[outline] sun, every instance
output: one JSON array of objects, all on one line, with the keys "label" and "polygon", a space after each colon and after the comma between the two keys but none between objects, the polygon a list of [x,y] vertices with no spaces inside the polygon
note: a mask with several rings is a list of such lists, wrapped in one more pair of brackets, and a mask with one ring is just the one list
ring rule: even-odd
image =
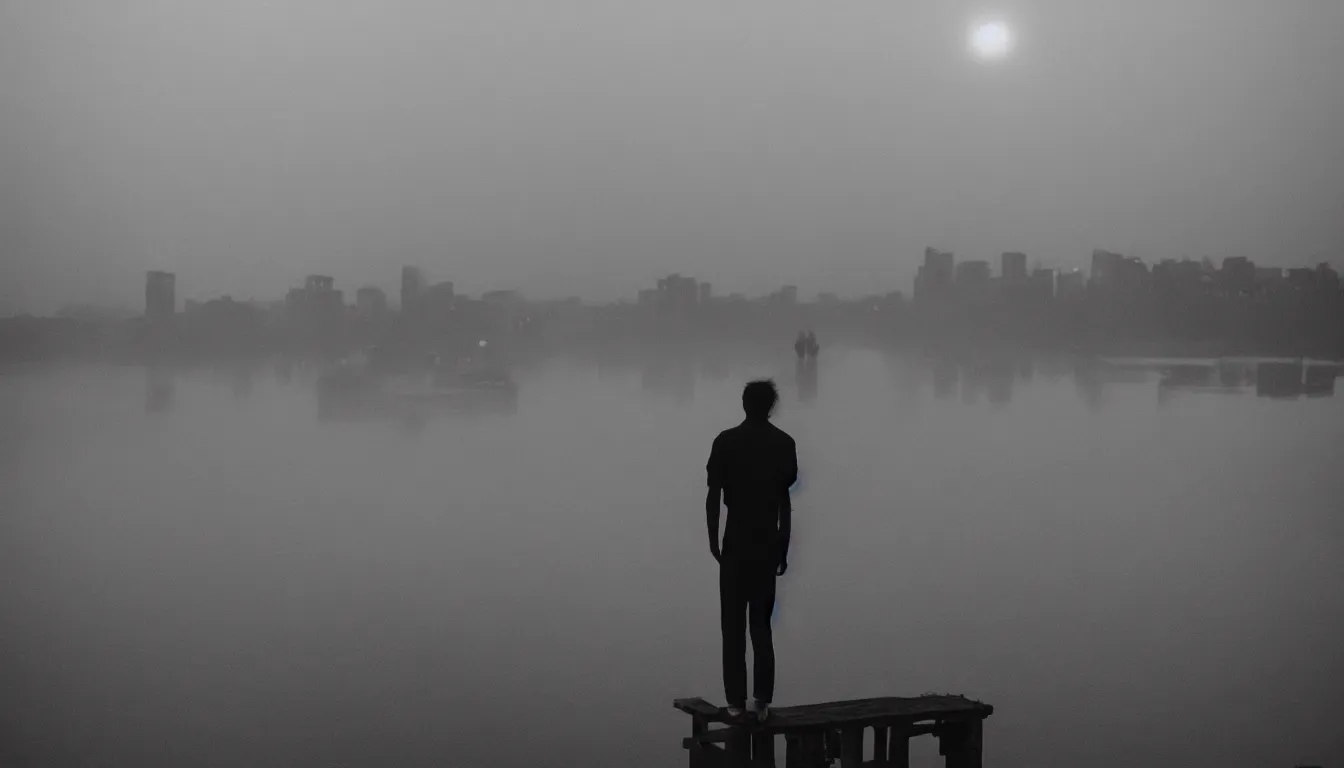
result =
[{"label": "sun", "polygon": [[1012,31],[1004,21],[981,21],[972,27],[970,34],[970,46],[975,57],[983,61],[990,61],[1002,59],[1011,52],[1013,45],[1013,38]]}]

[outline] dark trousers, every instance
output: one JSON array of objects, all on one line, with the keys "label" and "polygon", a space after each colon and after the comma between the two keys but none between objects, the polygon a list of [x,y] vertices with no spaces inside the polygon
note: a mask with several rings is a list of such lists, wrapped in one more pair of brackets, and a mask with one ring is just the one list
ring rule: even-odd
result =
[{"label": "dark trousers", "polygon": [[771,702],[773,697],[775,664],[771,624],[776,592],[776,569],[772,562],[741,561],[723,557],[720,575],[721,625],[723,639],[723,670],[725,690],[728,706],[744,707],[747,693],[746,634],[749,626],[754,659],[753,698],[761,702]]}]

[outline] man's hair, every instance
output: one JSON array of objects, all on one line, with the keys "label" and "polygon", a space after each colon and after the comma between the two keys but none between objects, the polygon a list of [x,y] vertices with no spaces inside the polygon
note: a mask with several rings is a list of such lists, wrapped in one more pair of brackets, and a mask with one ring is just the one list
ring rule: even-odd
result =
[{"label": "man's hair", "polygon": [[768,419],[777,404],[779,397],[774,381],[767,379],[750,381],[744,388],[742,395],[743,408],[749,418],[758,419]]}]

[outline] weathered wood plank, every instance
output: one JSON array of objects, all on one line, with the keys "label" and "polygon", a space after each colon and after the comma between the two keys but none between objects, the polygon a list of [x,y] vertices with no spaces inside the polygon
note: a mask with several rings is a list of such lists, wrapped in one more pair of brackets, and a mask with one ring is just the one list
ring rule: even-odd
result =
[{"label": "weathered wood plank", "polygon": [[[983,719],[994,713],[991,706],[959,696],[924,696],[911,698],[892,697],[846,701],[772,709],[770,719],[760,728],[777,733],[811,730],[882,726],[926,720],[950,721]],[[728,722],[727,712],[699,698],[675,700],[674,707],[712,722]]]},{"label": "weathered wood plank", "polygon": [[695,697],[693,698],[675,699],[673,703],[674,707],[693,716],[703,717],[710,720],[718,720],[725,716],[724,711],[701,698]]},{"label": "weathered wood plank", "polygon": [[692,736],[683,740],[684,743],[717,744],[726,743],[734,729],[730,728],[717,729],[707,730],[701,733]]}]

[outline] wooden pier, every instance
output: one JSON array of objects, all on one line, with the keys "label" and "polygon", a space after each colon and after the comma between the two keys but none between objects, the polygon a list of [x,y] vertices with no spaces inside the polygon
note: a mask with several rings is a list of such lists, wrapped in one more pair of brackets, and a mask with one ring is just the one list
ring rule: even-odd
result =
[{"label": "wooden pier", "polygon": [[[961,696],[928,695],[912,698],[877,698],[771,709],[769,718],[764,723],[732,721],[725,710],[698,698],[675,700],[674,706],[692,717],[691,736],[683,740],[683,747],[689,750],[691,768],[736,768],[748,766],[770,768],[775,765],[775,737],[782,735],[786,742],[786,768],[824,768],[838,759],[842,768],[909,768],[909,738],[926,734],[938,737],[947,768],[980,768],[982,764],[982,728],[984,719],[993,713],[993,707]],[[865,758],[865,735],[870,728],[874,733],[872,756]],[[726,727],[711,728],[716,723]]]}]

